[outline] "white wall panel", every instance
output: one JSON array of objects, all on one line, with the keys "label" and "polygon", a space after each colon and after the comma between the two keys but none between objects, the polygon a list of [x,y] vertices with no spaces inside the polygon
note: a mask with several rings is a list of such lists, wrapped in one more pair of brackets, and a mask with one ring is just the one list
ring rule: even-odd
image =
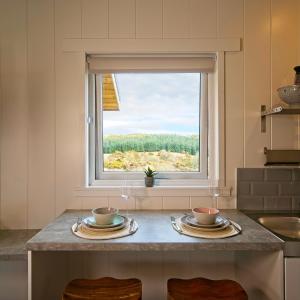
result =
[{"label": "white wall panel", "polygon": [[0,12],[1,42],[0,72],[1,84],[1,210],[0,223],[1,227],[14,228],[27,228],[27,182],[28,178],[27,175],[28,169],[27,132],[28,120],[27,115],[28,111],[27,86],[27,48],[26,15],[26,0],[19,0],[17,1],[1,1]]},{"label": "white wall panel", "polygon": [[[55,206],[56,214],[59,214],[72,204],[74,189],[82,184],[82,169],[83,155],[82,148],[84,148],[84,138],[82,113],[84,105],[84,81],[85,63],[84,56],[81,52],[67,53],[63,52],[61,46],[61,42],[65,35],[65,26],[62,27],[64,15],[59,11],[61,7],[58,5],[55,6],[55,96],[56,100],[55,105],[55,112],[56,116],[55,129],[56,140],[55,149],[55,183],[56,187],[55,194]],[[77,0],[73,2],[77,5]],[[61,2],[66,4],[68,2]]]},{"label": "white wall panel", "polygon": [[[0,1],[1,46],[0,53],[1,107],[1,193],[0,213],[2,226],[13,228],[38,227],[44,225],[55,215],[69,207],[79,208],[105,204],[120,205],[115,195],[102,195],[104,202],[98,202],[93,197],[87,198],[76,195],[76,190],[84,184],[85,163],[84,158],[84,55],[80,52],[62,52],[63,40],[72,38],[81,43],[95,39],[105,39],[111,47],[118,48],[119,44],[125,49],[149,49],[152,44],[159,50],[179,47],[177,38],[185,38],[186,43],[181,45],[182,49],[194,49],[207,39],[212,47],[216,47],[215,38],[243,38],[243,52],[225,53],[225,96],[226,170],[227,187],[233,186],[235,181],[235,167],[261,167],[264,161],[263,146],[278,148],[299,147],[298,118],[289,116],[273,117],[273,128],[270,127],[270,118],[267,119],[267,133],[260,133],[260,104],[269,106],[277,101],[276,88],[293,80],[292,68],[300,57],[299,19],[300,5],[298,0],[187,0],[44,0]],[[160,191],[139,196],[130,204],[133,208],[154,209],[186,207],[191,196],[191,205],[211,205],[211,199],[199,196],[191,189],[186,189],[162,195]],[[232,207],[234,199],[220,199],[221,207]],[[172,201],[172,195],[181,198],[182,202]]]},{"label": "white wall panel", "polygon": [[[276,90],[282,86],[293,84],[294,80],[294,72],[293,68],[297,63],[297,46],[298,40],[294,38],[298,33],[296,24],[298,15],[297,6],[298,0],[288,0],[284,1],[278,0],[272,0],[272,36],[271,40],[272,46],[272,105],[275,105],[281,102]],[[298,116],[274,116],[272,119],[272,149],[297,149],[298,145],[298,130],[297,126],[298,120]]]},{"label": "white wall panel", "polygon": [[82,184],[82,162],[84,161],[82,152],[84,138],[82,130],[82,123],[84,120],[81,115],[82,108],[84,105],[84,83],[82,74],[84,74],[84,59],[81,53],[67,53],[63,54],[56,48],[56,126],[56,214],[61,213],[72,201],[73,193],[74,189]]},{"label": "white wall panel", "polygon": [[190,26],[190,38],[217,38],[217,0],[190,0],[189,14]]},{"label": "white wall panel", "polygon": [[163,38],[188,38],[190,31],[189,11],[190,4],[189,6],[189,1],[183,0],[163,0]]},{"label": "white wall panel", "polygon": [[[270,147],[270,129],[265,133],[261,133],[260,114],[260,106],[265,104],[268,108],[271,104],[270,97],[270,74],[271,70],[270,57],[270,0],[254,0],[252,1],[245,1],[244,47],[245,59],[244,63],[245,105],[245,138],[244,142],[245,146],[245,167],[259,167],[263,166],[265,159],[263,152],[263,147]],[[268,118],[267,126],[269,127],[270,123]]]},{"label": "white wall panel", "polygon": [[82,21],[81,10],[81,0],[55,0],[55,9],[56,25],[62,33],[62,38],[81,38],[82,34],[82,29],[81,25]]},{"label": "white wall panel", "polygon": [[108,38],[108,0],[82,0],[82,38]]},{"label": "white wall panel", "polygon": [[244,0],[218,0],[218,31],[219,37],[227,38],[232,37],[243,37],[244,8]]},{"label": "white wall panel", "polygon": [[[231,190],[235,191],[236,171],[236,167],[243,167],[244,161],[244,54],[242,50],[241,52],[226,52],[225,55],[225,134],[226,152],[225,156],[226,186],[234,188]],[[218,32],[220,37],[243,37],[244,33],[244,12],[243,1],[237,0],[226,0],[224,1],[219,1],[219,20],[218,22],[219,28]]]},{"label": "white wall panel", "polygon": [[135,0],[109,0],[109,38],[135,38],[135,26],[136,22],[135,17]]},{"label": "white wall panel", "polygon": [[29,109],[28,114],[28,128],[29,132],[28,147],[29,154],[28,163],[28,224],[29,228],[40,228],[46,223],[50,222],[55,216],[55,85],[54,62],[54,8],[52,0],[38,1],[40,0],[28,0],[28,105]]},{"label": "white wall panel", "polygon": [[150,0],[152,1],[144,0],[136,0],[136,38],[162,38],[162,6],[163,0]]}]

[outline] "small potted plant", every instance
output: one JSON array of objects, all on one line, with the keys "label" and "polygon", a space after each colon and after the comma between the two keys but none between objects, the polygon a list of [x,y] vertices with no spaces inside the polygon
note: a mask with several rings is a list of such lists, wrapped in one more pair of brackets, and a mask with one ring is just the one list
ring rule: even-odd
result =
[{"label": "small potted plant", "polygon": [[157,173],[157,172],[153,170],[148,166],[149,167],[145,169],[144,172],[146,176],[145,177],[145,186],[148,187],[153,187],[154,183],[154,177]]}]

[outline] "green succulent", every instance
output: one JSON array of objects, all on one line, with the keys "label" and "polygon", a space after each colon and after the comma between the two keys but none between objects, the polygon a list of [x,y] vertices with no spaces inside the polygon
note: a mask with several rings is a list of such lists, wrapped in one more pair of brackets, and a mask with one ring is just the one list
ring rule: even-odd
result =
[{"label": "green succulent", "polygon": [[144,172],[147,177],[153,177],[158,173],[154,170],[152,170],[148,165],[148,168],[145,168]]}]

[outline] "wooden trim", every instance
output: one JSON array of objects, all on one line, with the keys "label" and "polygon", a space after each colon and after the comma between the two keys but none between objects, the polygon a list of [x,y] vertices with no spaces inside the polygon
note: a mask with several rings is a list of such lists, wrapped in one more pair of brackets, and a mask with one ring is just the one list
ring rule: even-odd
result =
[{"label": "wooden trim", "polygon": [[130,39],[63,39],[62,48],[64,52],[74,52],[83,51],[89,54],[118,54],[130,53],[134,54],[141,53],[175,53],[179,52],[190,53],[207,52],[230,51],[241,51],[241,38],[229,38],[227,39],[140,39],[136,40]]}]

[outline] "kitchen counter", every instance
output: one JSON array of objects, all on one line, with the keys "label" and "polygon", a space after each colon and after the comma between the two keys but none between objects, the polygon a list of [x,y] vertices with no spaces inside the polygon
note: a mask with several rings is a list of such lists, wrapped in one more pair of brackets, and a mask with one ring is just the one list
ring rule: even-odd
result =
[{"label": "kitchen counter", "polygon": [[67,210],[27,242],[27,249],[33,251],[182,251],[205,250],[241,251],[246,250],[262,251],[283,250],[284,242],[241,212],[237,210],[225,210],[220,212],[224,215],[228,217],[240,224],[243,230],[241,234],[233,237],[222,239],[205,239],[195,238],[179,234],[172,227],[170,221],[170,216],[181,216],[185,211],[129,211],[129,216],[134,218],[139,223],[139,230],[133,235],[117,239],[99,241],[82,239],[74,235],[71,231],[71,227],[76,221],[79,216],[86,216],[91,215],[90,211]]},{"label": "kitchen counter", "polygon": [[0,230],[0,260],[27,260],[27,253],[25,245],[27,241],[35,235],[38,231],[39,230]]},{"label": "kitchen counter", "polygon": [[[262,217],[272,217],[276,216],[287,217],[287,216],[294,217],[300,217],[300,211],[285,211],[257,210],[255,211],[244,211],[245,214],[258,223],[259,223],[258,219]],[[273,232],[275,236],[276,235],[279,238],[284,241],[284,256],[287,257],[300,257],[300,239],[291,238],[278,234],[280,233]],[[269,229],[267,230],[271,231],[273,230]]]}]

